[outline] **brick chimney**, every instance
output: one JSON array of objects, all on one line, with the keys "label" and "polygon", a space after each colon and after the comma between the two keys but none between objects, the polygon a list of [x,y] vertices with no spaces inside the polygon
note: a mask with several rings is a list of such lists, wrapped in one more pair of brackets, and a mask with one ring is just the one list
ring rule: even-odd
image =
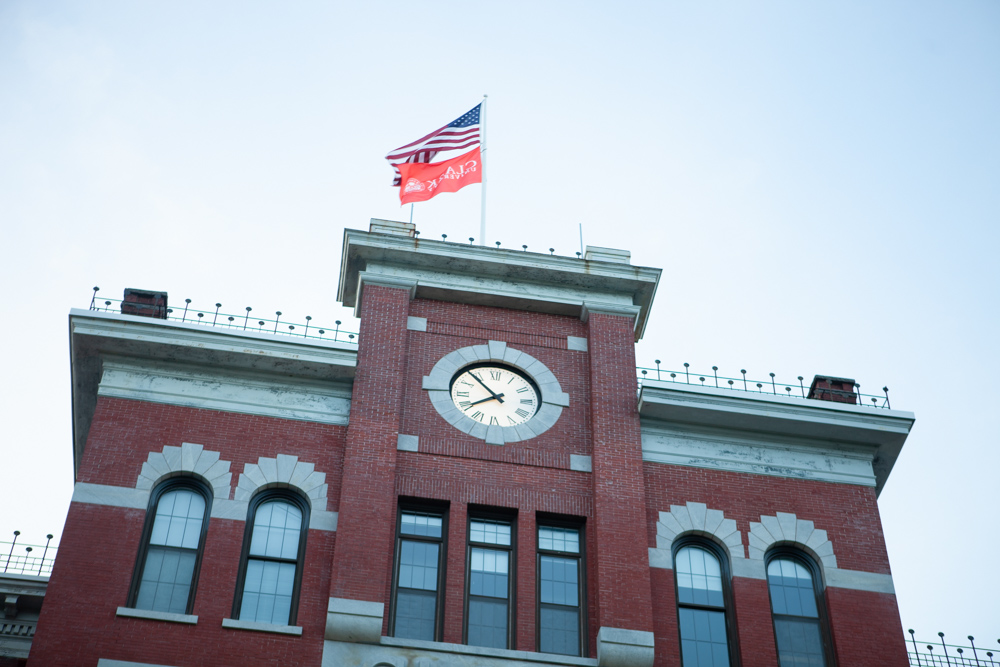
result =
[{"label": "brick chimney", "polygon": [[166,292],[160,292],[127,288],[124,292],[123,300],[121,304],[121,313],[126,314],[163,319],[167,319],[167,310],[168,296]]},{"label": "brick chimney", "polygon": [[813,399],[852,404],[857,404],[858,396],[855,390],[855,379],[816,375],[810,386],[808,398]]}]

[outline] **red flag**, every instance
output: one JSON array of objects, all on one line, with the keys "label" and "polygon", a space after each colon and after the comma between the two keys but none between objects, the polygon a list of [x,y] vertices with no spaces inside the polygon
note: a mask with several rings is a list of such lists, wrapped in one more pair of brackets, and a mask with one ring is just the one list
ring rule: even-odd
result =
[{"label": "red flag", "polygon": [[453,159],[436,163],[407,163],[398,165],[401,175],[400,198],[401,204],[425,201],[442,192],[456,192],[467,185],[482,182],[482,166],[479,146],[474,150]]}]

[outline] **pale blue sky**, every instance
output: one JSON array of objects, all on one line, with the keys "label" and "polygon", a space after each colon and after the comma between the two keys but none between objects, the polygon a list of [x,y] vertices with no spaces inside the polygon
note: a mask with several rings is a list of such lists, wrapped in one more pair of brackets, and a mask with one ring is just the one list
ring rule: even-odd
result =
[{"label": "pale blue sky", "polygon": [[[917,413],[917,425],[879,501],[904,624],[924,636],[1000,638],[1000,582],[991,563],[1000,551],[998,472],[1000,457],[993,412],[999,401],[997,224],[1000,202],[1000,8],[997,2],[854,2],[460,3],[0,2],[0,273],[5,289],[0,415],[4,423],[0,540],[17,527],[33,542],[60,530],[72,488],[66,313],[87,305],[93,284],[115,299],[125,287],[160,289],[208,308],[215,302],[328,323],[348,316],[334,304],[342,228],[366,228],[370,217],[403,218],[383,155],[464,113],[488,92],[489,241],[570,255],[578,249],[578,223],[588,244],[630,249],[634,263],[665,269],[638,361],[764,375],[788,379],[822,373],[855,377],[867,390],[890,386],[893,406]],[[416,207],[415,221],[424,236],[478,236],[479,189],[475,186]],[[38,483],[54,467],[55,482]]]}]

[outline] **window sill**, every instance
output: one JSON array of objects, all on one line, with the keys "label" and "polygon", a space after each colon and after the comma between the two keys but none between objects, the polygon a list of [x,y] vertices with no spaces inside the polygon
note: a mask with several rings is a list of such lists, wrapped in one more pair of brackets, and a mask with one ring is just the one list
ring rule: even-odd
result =
[{"label": "window sill", "polygon": [[193,615],[129,608],[125,607],[118,607],[115,616],[136,618],[194,625],[198,622],[198,615]]},{"label": "window sill", "polygon": [[259,622],[238,620],[225,618],[222,621],[223,628],[273,633],[298,636],[302,636],[302,627]]},{"label": "window sill", "polygon": [[542,663],[546,665],[563,665],[577,667],[597,667],[597,660],[593,658],[584,658],[537,652],[531,652],[507,649],[497,649],[447,643],[395,638],[383,636],[380,641],[381,646],[392,647],[404,649],[418,649],[462,656],[470,656],[502,659],[527,663]]}]

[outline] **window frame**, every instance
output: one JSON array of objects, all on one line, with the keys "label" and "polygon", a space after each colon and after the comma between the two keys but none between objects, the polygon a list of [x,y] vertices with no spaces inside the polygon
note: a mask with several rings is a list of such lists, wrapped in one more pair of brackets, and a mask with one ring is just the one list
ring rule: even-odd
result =
[{"label": "window frame", "polygon": [[273,562],[290,562],[290,559],[250,556],[249,552],[252,539],[254,524],[259,507],[266,502],[276,500],[283,500],[298,507],[302,513],[302,526],[300,530],[292,597],[287,625],[293,627],[296,623],[304,565],[305,553],[310,521],[310,505],[304,497],[294,491],[284,488],[275,488],[259,492],[250,500],[246,517],[244,535],[231,616],[235,620],[240,620],[240,613],[248,564],[251,559]]},{"label": "window frame", "polygon": [[718,607],[680,602],[676,561],[678,553],[686,547],[701,548],[716,557],[719,562],[722,580],[723,610],[726,626],[726,633],[730,667],[741,667],[737,625],[735,615],[735,602],[732,583],[732,571],[727,550],[711,540],[697,535],[687,535],[673,541],[671,559],[674,584],[675,605],[677,616],[678,647],[681,651],[681,663],[683,667],[683,658],[680,613],[681,607],[711,611],[719,611]]},{"label": "window frame", "polygon": [[[388,636],[395,637],[396,613],[401,549],[402,539],[435,543],[439,544],[434,638],[432,641],[443,641],[444,610],[448,537],[449,525],[449,506],[447,502],[437,502],[430,500],[406,499],[401,498],[397,506],[392,574],[391,592],[389,610]],[[402,514],[409,512],[438,515],[442,520],[442,533],[440,538],[415,535],[401,535]]]},{"label": "window frame", "polygon": [[[805,567],[811,574],[813,587],[817,610],[817,621],[819,625],[826,667],[837,667],[837,663],[830,630],[829,617],[826,603],[822,571],[815,559],[800,549],[787,546],[778,546],[768,551],[765,555],[765,583],[768,589],[769,608],[772,622],[772,631],[775,643],[776,657],[780,660],[780,653],[777,641],[777,630],[774,625],[775,617],[767,569],[774,560],[790,560],[798,563]],[[794,618],[807,618],[788,615],[780,614]]]},{"label": "window frame", "polygon": [[[465,580],[463,602],[463,630],[462,641],[464,645],[468,645],[468,633],[471,578],[471,560],[472,548],[477,547],[508,552],[507,640],[505,648],[510,649],[514,646],[516,639],[516,593],[517,515],[516,511],[508,511],[470,508],[467,513],[466,532]],[[478,520],[494,521],[510,523],[511,531],[511,544],[507,546],[476,542],[471,541],[471,523]]]},{"label": "window frame", "polygon": [[193,610],[211,513],[213,497],[212,488],[201,479],[189,476],[179,476],[164,480],[155,486],[150,494],[139,547],[132,573],[126,606],[131,609],[135,609],[149,550],[153,527],[156,517],[156,511],[162,496],[171,491],[184,489],[199,493],[206,500],[188,598],[184,613],[190,615]]},{"label": "window frame", "polygon": [[[541,556],[551,556],[578,559],[579,611],[580,651],[579,655],[569,657],[589,657],[589,642],[588,631],[589,621],[587,603],[586,524],[584,519],[562,517],[546,515],[539,515],[536,520],[534,535],[536,551],[535,596],[535,651],[541,653]],[[545,527],[578,529],[580,550],[579,554],[561,551],[543,550],[539,544],[539,530]],[[547,653],[547,655],[562,655]]]}]

